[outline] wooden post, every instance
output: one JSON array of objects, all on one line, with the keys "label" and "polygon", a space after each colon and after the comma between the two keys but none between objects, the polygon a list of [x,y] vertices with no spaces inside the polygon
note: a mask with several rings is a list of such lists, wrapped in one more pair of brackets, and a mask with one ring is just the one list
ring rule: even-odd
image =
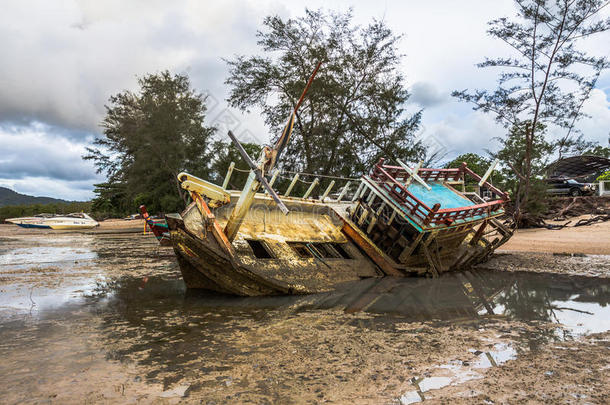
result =
[{"label": "wooden post", "polygon": [[335,182],[333,179],[325,191],[320,199],[321,202],[324,202],[325,199],[328,195],[334,186]]},{"label": "wooden post", "polygon": [[[270,186],[272,187],[277,178],[279,174],[279,170],[275,169],[271,179],[269,183]],[[265,194],[268,194],[268,192],[269,191],[265,190]]]},{"label": "wooden post", "polygon": [[361,182],[355,194],[352,199],[352,202],[356,201],[359,197],[362,190],[364,186],[364,182],[361,181]]},{"label": "wooden post", "polygon": [[396,210],[393,209],[392,213],[387,224],[388,226],[391,225],[394,220],[396,216]]},{"label": "wooden post", "polygon": [[319,183],[319,179],[317,178],[315,178],[306,192],[303,196],[302,198],[304,199],[308,198],[311,193],[313,190],[317,185]]},{"label": "wooden post", "polygon": [[222,188],[226,190],[228,186],[230,178],[232,174],[235,164],[234,162],[231,162],[226,175],[223,183]]},{"label": "wooden post", "polygon": [[472,246],[476,245],[481,237],[482,237],[485,229],[487,225],[487,220],[484,220],[469,243]]},{"label": "wooden post", "polygon": [[254,171],[251,170],[245,186],[241,193],[237,203],[230,216],[225,227],[224,231],[230,243],[234,240],[247,213],[254,200],[255,195],[261,184],[257,180]]},{"label": "wooden post", "polygon": [[428,248],[433,240],[436,238],[438,231],[432,231],[429,235],[426,241],[421,245],[421,249],[425,257],[430,265],[431,274],[435,277],[439,277],[439,271],[430,253]]},{"label": "wooden post", "polygon": [[367,200],[367,204],[370,206],[371,205],[373,201],[376,196],[375,192],[371,189],[369,196]]},{"label": "wooden post", "polygon": [[223,230],[203,198],[197,192],[191,192],[191,197],[195,202],[203,217],[206,228],[211,230],[213,235],[221,247],[232,257],[234,256],[234,252],[231,241]]},{"label": "wooden post", "polygon": [[397,159],[397,161],[402,168],[417,181],[422,185],[423,185],[428,191],[432,189],[427,184],[417,173],[412,170],[404,163],[399,159]]},{"label": "wooden post", "polygon": [[338,202],[341,201],[341,200],[349,188],[351,181],[348,181],[344,187],[341,191],[336,201]]},{"label": "wooden post", "polygon": [[421,232],[412,243],[403,250],[400,255],[398,259],[400,263],[405,263],[415,250],[421,241],[424,235],[424,232]]},{"label": "wooden post", "polygon": [[293,178],[287,190],[286,191],[284,196],[287,197],[289,196],[292,190],[299,178],[299,174],[297,172]]},{"label": "wooden post", "polygon": [[277,178],[279,174],[279,170],[277,169],[275,169],[271,179],[269,183],[270,186],[274,186],[273,185]]},{"label": "wooden post", "polygon": [[499,162],[499,159],[495,159],[484,175],[478,183],[479,187],[483,186],[487,179],[491,174]]},{"label": "wooden post", "polygon": [[366,232],[368,235],[371,232],[378,219],[378,218],[382,211],[385,206],[385,202],[382,202],[382,203],[375,213],[375,215],[371,220]]},{"label": "wooden post", "polygon": [[423,224],[427,226],[431,221],[436,212],[440,209],[440,203],[436,203],[431,209],[431,210],[426,217]]},{"label": "wooden post", "polygon": [[[417,174],[423,163],[423,160],[420,160],[413,170],[413,173]],[[414,176],[410,176],[405,183],[405,188],[408,188],[412,181],[413,177]]]}]

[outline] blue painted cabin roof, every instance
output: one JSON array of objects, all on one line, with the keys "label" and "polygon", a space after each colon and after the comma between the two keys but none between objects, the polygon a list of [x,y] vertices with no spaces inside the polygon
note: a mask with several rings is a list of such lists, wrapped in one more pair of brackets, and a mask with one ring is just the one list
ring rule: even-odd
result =
[{"label": "blue painted cabin roof", "polygon": [[423,185],[414,182],[406,189],[430,208],[432,207],[437,203],[441,204],[441,209],[466,207],[475,205],[476,204],[443,184],[439,182],[432,182],[426,183],[430,186],[431,190],[427,190]]}]

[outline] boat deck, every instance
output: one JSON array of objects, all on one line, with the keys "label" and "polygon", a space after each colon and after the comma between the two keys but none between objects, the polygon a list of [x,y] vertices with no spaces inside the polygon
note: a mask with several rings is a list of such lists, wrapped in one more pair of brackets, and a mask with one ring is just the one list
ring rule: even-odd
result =
[{"label": "boat deck", "polygon": [[413,183],[406,189],[412,194],[421,201],[430,207],[437,203],[440,203],[442,208],[458,208],[471,206],[475,205],[472,201],[458,193],[447,185],[440,182],[431,182],[427,184],[430,186],[431,190],[427,190],[423,185],[417,183]]}]

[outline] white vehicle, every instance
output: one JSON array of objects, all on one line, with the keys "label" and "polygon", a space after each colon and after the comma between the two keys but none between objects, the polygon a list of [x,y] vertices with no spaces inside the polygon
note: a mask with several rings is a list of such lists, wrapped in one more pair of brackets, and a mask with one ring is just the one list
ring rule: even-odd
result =
[{"label": "white vehicle", "polygon": [[6,222],[12,223],[25,228],[48,228],[58,230],[83,229],[89,229],[98,226],[100,224],[85,213],[72,213],[67,215],[55,214],[40,214],[29,217],[12,218],[6,219]]}]

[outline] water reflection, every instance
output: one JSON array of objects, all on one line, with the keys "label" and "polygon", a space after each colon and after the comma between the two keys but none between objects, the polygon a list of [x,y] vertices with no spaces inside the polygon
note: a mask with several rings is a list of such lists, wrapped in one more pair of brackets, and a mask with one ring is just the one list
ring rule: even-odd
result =
[{"label": "water reflection", "polygon": [[112,282],[98,284],[89,298],[94,300],[102,296],[112,297],[106,304],[113,309],[112,313],[121,316],[150,311],[172,311],[179,310],[186,315],[229,314],[252,315],[270,309],[278,311],[313,311],[323,309],[340,309],[347,313],[364,312],[395,316],[407,321],[452,320],[491,318],[501,316],[510,319],[526,321],[534,320],[561,323],[579,332],[593,333],[610,329],[610,280],[583,277],[529,273],[477,272],[472,271],[447,275],[439,279],[401,278],[366,279],[361,281],[340,285],[335,291],[306,296],[252,297],[237,297],[197,290],[186,290],[181,280],[151,277],[137,278],[124,277]]},{"label": "water reflection", "polygon": [[[134,361],[151,367],[147,377],[161,380],[168,386],[182,380],[185,374],[214,371],[219,379],[223,372],[236,367],[254,367],[257,352],[275,345],[274,341],[265,342],[265,330],[272,328],[280,333],[293,334],[303,328],[315,328],[329,317],[337,317],[336,323],[355,325],[363,331],[386,330],[395,333],[396,323],[433,320],[457,322],[502,318],[526,321],[560,322],[566,324],[559,337],[554,330],[543,330],[528,339],[530,350],[550,339],[569,338],[579,333],[610,329],[609,301],[610,297],[610,282],[606,280],[543,274],[521,273],[467,272],[434,279],[369,279],[341,285],[336,291],[308,296],[243,298],[198,291],[187,291],[180,279],[123,277],[113,282],[100,284],[87,299],[102,319],[101,331],[105,337],[108,358],[121,361]],[[498,348],[480,355],[476,368],[485,368],[514,357],[515,349],[511,347]],[[340,320],[335,314],[342,313],[347,315]],[[349,316],[356,313],[374,316]],[[421,384],[433,384],[428,379]]]},{"label": "water reflection", "polygon": [[474,363],[470,363],[455,361],[437,367],[440,372],[444,372],[449,375],[441,376],[423,376],[410,378],[410,381],[415,390],[407,392],[399,397],[398,401],[403,405],[426,401],[426,392],[446,387],[450,385],[457,385],[475,379],[483,378],[483,370],[492,367],[498,367],[508,361],[517,358],[517,351],[510,345],[500,343],[494,345],[492,350],[484,352],[472,349],[468,350],[478,357]]}]

